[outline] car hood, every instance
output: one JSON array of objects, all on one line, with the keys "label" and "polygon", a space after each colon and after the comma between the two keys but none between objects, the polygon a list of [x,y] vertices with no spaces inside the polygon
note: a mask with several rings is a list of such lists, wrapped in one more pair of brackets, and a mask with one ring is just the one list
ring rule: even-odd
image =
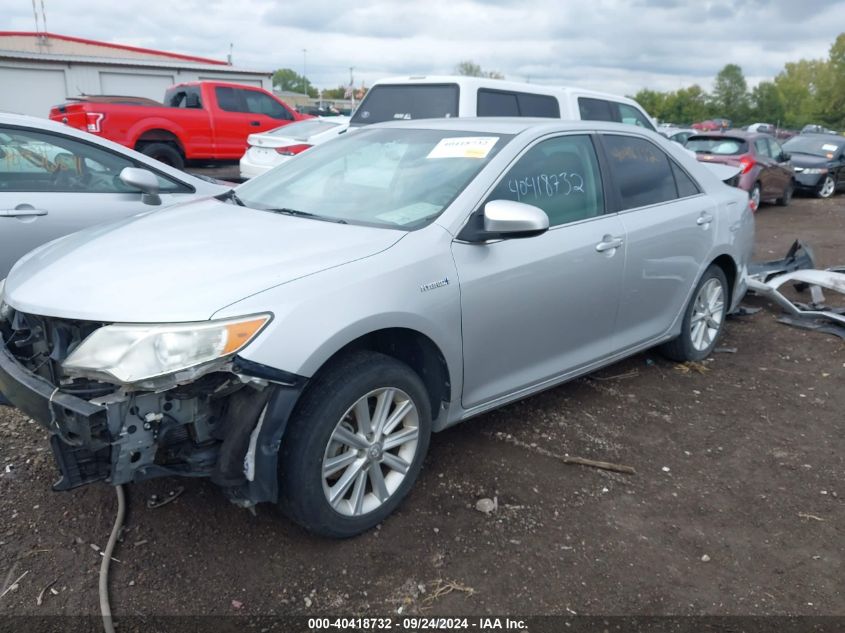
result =
[{"label": "car hood", "polygon": [[168,208],[124,221],[90,228],[42,246],[21,259],[10,272],[5,288],[5,299],[14,309],[33,314],[83,320],[133,322],[171,322],[205,320],[221,308],[265,289],[381,252],[399,241],[406,232],[285,216],[208,199]]},{"label": "car hood", "polygon": [[825,167],[829,164],[830,160],[825,157],[797,152],[792,152],[790,155],[790,160],[794,166],[803,167]]}]

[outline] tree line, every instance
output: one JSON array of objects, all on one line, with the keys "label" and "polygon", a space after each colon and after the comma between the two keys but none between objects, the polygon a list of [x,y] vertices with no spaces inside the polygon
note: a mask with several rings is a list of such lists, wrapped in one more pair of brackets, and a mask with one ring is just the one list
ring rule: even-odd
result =
[{"label": "tree line", "polygon": [[662,121],[680,124],[687,124],[715,117],[730,119],[735,127],[756,122],[772,123],[781,127],[799,129],[806,124],[813,123],[840,130],[845,129],[845,33],[841,33],[832,44],[827,59],[802,60],[787,63],[782,71],[771,81],[762,81],[750,91],[740,65],[728,64],[717,74],[712,93],[708,94],[697,84],[674,91],[662,92],[646,89],[641,90],[633,96],[652,116]]}]

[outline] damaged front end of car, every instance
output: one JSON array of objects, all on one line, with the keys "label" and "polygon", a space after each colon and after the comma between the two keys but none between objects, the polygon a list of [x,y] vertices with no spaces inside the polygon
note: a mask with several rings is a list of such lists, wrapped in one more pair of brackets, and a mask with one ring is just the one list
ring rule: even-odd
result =
[{"label": "damaged front end of car", "polygon": [[101,480],[116,485],[164,476],[208,477],[221,487],[231,501],[246,507],[277,499],[277,456],[286,421],[305,384],[305,378],[243,359],[237,353],[256,336],[272,318],[268,313],[234,320],[171,324],[116,324],[56,318],[23,313],[0,302],[0,391],[17,407],[47,429],[60,476],[53,489],[66,490]]}]

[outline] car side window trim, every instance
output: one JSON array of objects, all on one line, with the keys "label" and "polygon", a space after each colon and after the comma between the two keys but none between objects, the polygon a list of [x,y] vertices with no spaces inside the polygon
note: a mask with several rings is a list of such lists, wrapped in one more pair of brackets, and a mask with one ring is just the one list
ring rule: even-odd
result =
[{"label": "car side window trim", "polygon": [[[196,193],[195,187],[169,174],[163,172],[131,156],[118,153],[111,149],[78,137],[67,135],[60,132],[47,131],[36,128],[10,124],[2,126],[3,128],[52,136],[88,147],[126,161],[138,168],[147,170],[159,177],[180,186],[177,189],[159,192],[162,194],[179,193]],[[55,191],[59,193],[80,193],[74,189],[65,191]],[[116,193],[114,192],[84,192],[88,193]]]}]

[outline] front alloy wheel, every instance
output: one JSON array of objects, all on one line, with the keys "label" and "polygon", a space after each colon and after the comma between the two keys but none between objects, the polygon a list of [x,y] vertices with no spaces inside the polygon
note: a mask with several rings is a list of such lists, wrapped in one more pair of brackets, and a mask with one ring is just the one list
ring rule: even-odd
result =
[{"label": "front alloy wheel", "polygon": [[330,438],[323,457],[323,491],[328,502],[338,513],[349,516],[360,516],[376,510],[394,494],[406,477],[415,458],[419,442],[419,421],[417,409],[410,397],[403,390],[384,387],[369,392],[348,409],[335,428]]},{"label": "front alloy wheel", "polygon": [[428,447],[431,430],[431,402],[420,376],[406,364],[390,356],[370,351],[358,351],[337,359],[317,374],[298,402],[282,441],[279,458],[279,506],[289,517],[310,531],[325,536],[340,538],[350,537],[375,527],[397,508],[416,480]]},{"label": "front alloy wheel", "polygon": [[819,187],[817,193],[818,197],[823,198],[830,198],[834,194],[835,190],[835,182],[832,176],[829,173],[824,179]]}]

